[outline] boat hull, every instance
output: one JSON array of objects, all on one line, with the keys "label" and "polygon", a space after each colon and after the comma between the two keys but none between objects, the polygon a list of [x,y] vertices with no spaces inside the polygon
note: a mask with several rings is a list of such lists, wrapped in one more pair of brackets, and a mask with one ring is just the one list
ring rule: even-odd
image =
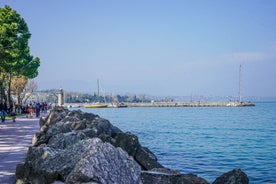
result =
[{"label": "boat hull", "polygon": [[103,104],[91,104],[93,105],[89,105],[83,106],[86,108],[107,108],[107,105]]},{"label": "boat hull", "polygon": [[122,103],[116,103],[114,104],[110,104],[109,107],[114,108],[125,108],[128,106],[126,104]]}]

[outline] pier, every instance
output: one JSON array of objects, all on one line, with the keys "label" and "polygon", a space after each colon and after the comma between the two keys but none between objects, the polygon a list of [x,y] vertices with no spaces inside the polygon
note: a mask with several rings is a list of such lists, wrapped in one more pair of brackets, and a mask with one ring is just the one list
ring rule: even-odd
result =
[{"label": "pier", "polygon": [[152,103],[127,103],[125,104],[129,107],[240,107],[251,106],[255,106],[254,104],[247,102],[154,102]]},{"label": "pier", "polygon": [[[142,103],[123,103],[127,106],[126,107],[132,108],[130,107],[244,107],[255,106],[255,104],[248,102],[236,102],[238,101],[232,102],[203,102],[197,101],[199,102],[160,102]],[[83,107],[87,105],[87,104],[82,103],[76,104],[71,103],[73,104],[65,104],[65,106],[70,107]],[[114,106],[109,106],[106,102],[107,107],[112,108],[117,108]]]}]

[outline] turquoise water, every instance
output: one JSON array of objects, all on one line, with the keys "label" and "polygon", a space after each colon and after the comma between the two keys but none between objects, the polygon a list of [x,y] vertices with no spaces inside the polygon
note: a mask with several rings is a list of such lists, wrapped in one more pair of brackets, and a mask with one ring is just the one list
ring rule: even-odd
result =
[{"label": "turquoise water", "polygon": [[215,178],[226,172],[235,168],[241,168],[249,177],[251,183],[263,183],[276,182],[276,101],[269,103],[256,103],[255,107],[195,107],[148,108],[117,108],[95,109],[88,109],[82,108],[83,111],[95,113],[108,120],[123,131],[128,131],[137,135],[142,145],[147,147],[155,153],[160,163],[166,167],[179,170],[183,173],[194,173],[210,182],[214,182]]}]

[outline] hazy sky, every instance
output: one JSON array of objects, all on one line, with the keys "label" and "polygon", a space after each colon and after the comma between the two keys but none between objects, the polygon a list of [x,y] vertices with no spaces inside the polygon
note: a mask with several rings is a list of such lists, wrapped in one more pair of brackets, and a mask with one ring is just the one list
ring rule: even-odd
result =
[{"label": "hazy sky", "polygon": [[9,5],[14,9],[25,19],[32,34],[29,44],[31,48],[31,53],[41,59],[41,65],[39,69],[39,76],[35,79],[40,89],[62,88],[68,91],[95,92],[97,88],[97,79],[100,79],[102,90],[107,93],[130,93],[154,95],[176,95],[180,96],[199,95],[238,95],[239,85],[239,65],[242,64],[243,94],[247,96],[276,96],[276,1],[271,0],[151,0],[56,0],[0,0],[0,6]]}]

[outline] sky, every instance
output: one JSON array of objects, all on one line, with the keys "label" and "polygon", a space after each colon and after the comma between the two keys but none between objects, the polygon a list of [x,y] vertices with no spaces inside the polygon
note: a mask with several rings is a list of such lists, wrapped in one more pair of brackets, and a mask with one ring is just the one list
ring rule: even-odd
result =
[{"label": "sky", "polygon": [[102,92],[112,94],[141,94],[163,96],[178,96],[201,95],[226,96],[238,96],[239,90],[239,66],[242,65],[242,92],[244,96],[276,96],[276,1],[272,0],[144,0],[135,1],[131,0],[84,0],[80,1],[72,0],[0,0],[0,7],[7,5],[16,10],[26,21],[32,36],[29,42],[32,55],[41,59],[38,76],[35,80],[40,90],[62,88],[66,91],[84,92],[93,93],[97,91],[97,79],[99,79]]}]

